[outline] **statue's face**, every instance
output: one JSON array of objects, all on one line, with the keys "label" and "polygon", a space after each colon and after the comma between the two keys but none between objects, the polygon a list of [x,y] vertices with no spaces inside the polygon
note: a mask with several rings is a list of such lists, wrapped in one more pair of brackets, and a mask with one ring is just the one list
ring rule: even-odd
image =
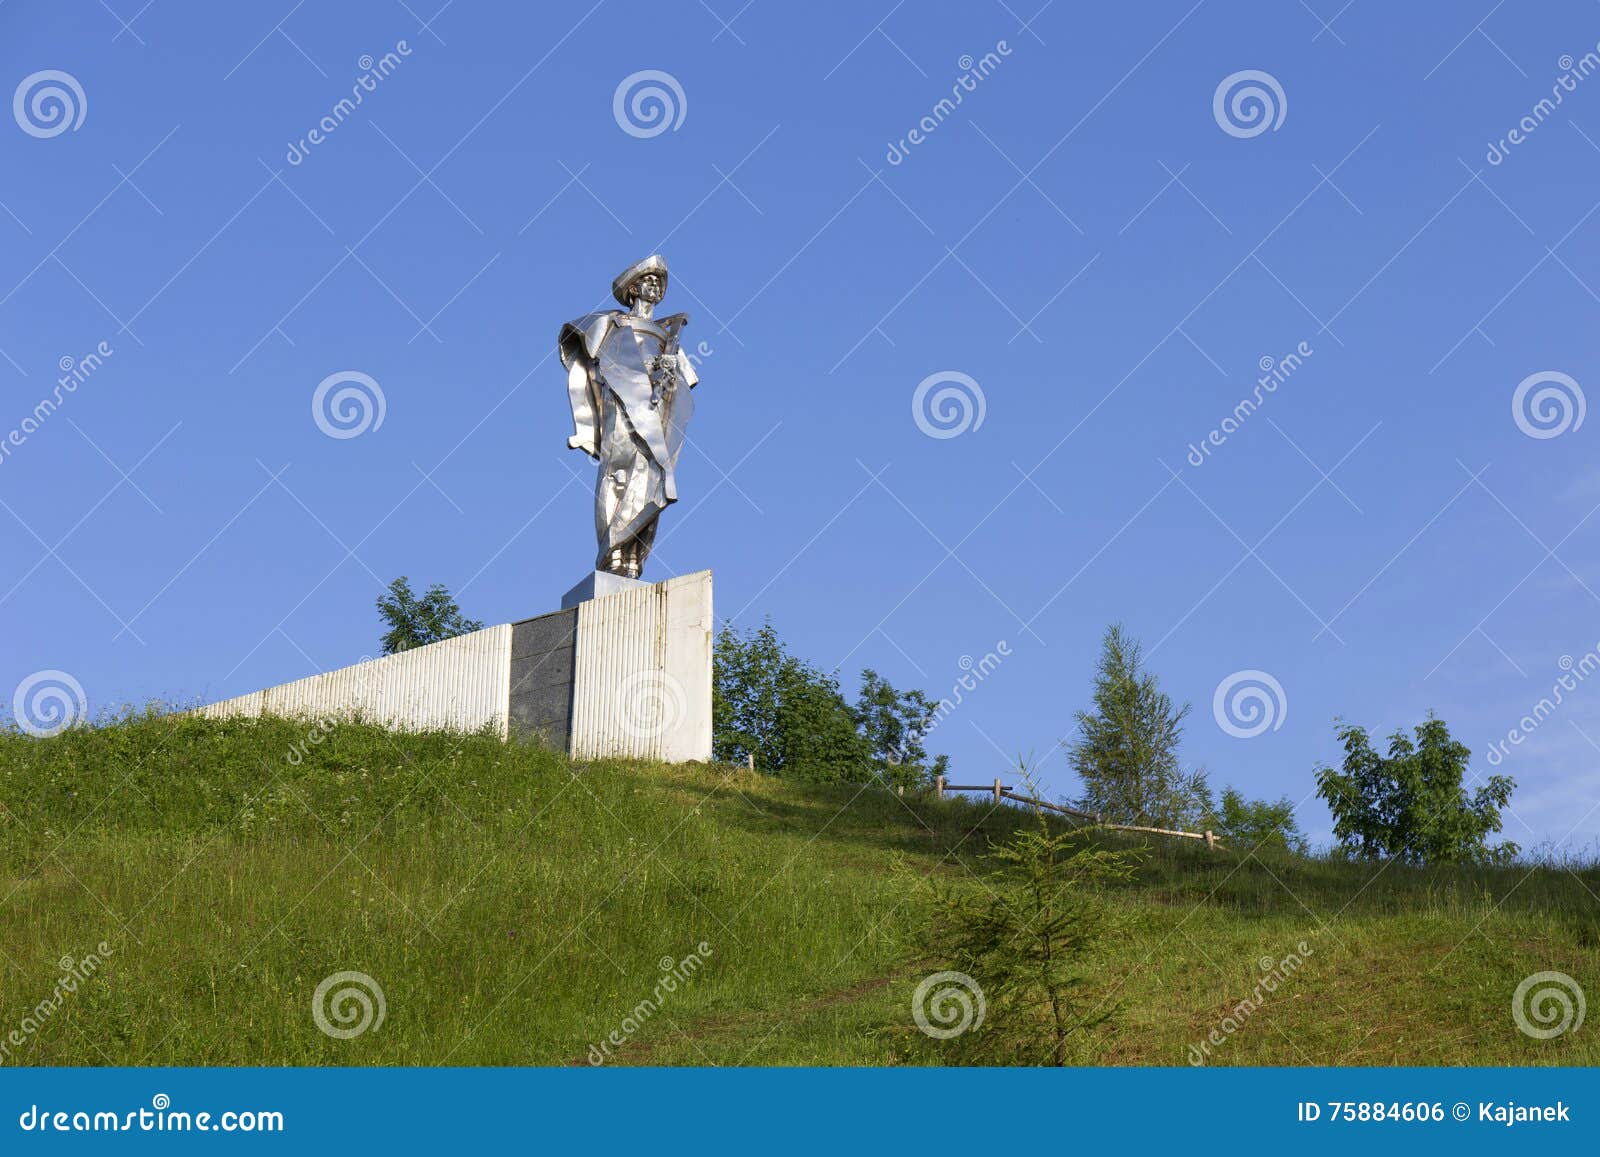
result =
[{"label": "statue's face", "polygon": [[653,272],[640,278],[633,290],[633,294],[637,298],[653,305],[658,303],[663,299],[665,286],[661,277]]}]

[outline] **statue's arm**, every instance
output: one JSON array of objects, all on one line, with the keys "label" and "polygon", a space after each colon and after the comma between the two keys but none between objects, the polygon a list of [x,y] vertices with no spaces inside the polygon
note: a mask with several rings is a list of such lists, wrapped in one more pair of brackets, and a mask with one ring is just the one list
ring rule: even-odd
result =
[{"label": "statue's arm", "polygon": [[568,440],[569,448],[582,449],[593,458],[599,458],[599,402],[594,375],[594,356],[609,327],[604,315],[591,315],[563,327],[558,339],[560,354],[568,374],[568,394],[575,432]]},{"label": "statue's arm", "polygon": [[569,448],[583,450],[593,458],[599,458],[598,439],[598,414],[589,365],[585,359],[575,357],[568,368],[568,390],[575,432],[568,440]]},{"label": "statue's arm", "polygon": [[681,348],[677,350],[678,375],[680,380],[692,388],[698,384],[698,377],[688,353]]}]

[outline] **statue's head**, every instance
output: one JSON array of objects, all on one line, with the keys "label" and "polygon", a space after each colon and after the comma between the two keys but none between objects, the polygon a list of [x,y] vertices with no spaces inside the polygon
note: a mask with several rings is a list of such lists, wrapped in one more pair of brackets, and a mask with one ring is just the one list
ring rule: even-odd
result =
[{"label": "statue's head", "polygon": [[642,300],[653,305],[661,301],[665,292],[665,285],[664,280],[660,275],[649,273],[639,278],[630,289],[630,298],[634,300]]},{"label": "statue's head", "polygon": [[636,301],[643,301],[653,305],[660,302],[665,294],[668,278],[668,270],[666,260],[661,255],[652,255],[625,269],[613,282],[612,289],[614,298],[622,305],[632,307]]}]

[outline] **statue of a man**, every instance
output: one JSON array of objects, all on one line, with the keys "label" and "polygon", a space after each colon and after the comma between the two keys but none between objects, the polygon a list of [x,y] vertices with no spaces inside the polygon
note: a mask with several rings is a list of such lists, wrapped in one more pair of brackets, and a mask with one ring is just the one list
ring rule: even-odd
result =
[{"label": "statue of a man", "polygon": [[591,313],[562,326],[558,340],[561,360],[568,373],[568,391],[575,430],[568,447],[584,450],[599,463],[594,516],[599,547],[595,570],[637,579],[640,575],[654,539],[659,513],[677,499],[675,467],[693,409],[691,390],[698,380],[688,356],[679,347],[678,333],[689,320],[685,313],[655,319],[652,313],[665,294],[669,271],[663,257],[654,254],[624,270],[611,285],[614,298],[627,309]]}]

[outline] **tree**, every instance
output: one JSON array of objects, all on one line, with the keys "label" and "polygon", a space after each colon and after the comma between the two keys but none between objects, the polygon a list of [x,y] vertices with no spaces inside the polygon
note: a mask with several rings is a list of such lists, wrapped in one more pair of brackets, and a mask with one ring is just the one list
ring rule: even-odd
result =
[{"label": "tree", "polygon": [[1066,1065],[1072,1034],[1109,1020],[1116,1008],[1089,1004],[1090,973],[1084,968],[1084,957],[1120,924],[1120,918],[1097,892],[1098,886],[1133,875],[1134,853],[1110,851],[1084,843],[1082,837],[1048,820],[1042,809],[1035,809],[1037,823],[1023,826],[989,853],[999,871],[984,878],[982,887],[959,885],[937,891],[927,941],[931,959],[967,975],[981,990],[986,1007],[983,1024],[960,1040],[975,1053],[989,1053],[1004,1063]]},{"label": "tree", "polygon": [[1494,774],[1470,796],[1463,784],[1471,750],[1452,738],[1445,722],[1431,715],[1414,730],[1414,741],[1399,730],[1390,737],[1387,755],[1380,755],[1371,745],[1367,732],[1359,726],[1338,724],[1335,731],[1346,752],[1341,771],[1324,765],[1316,769],[1317,791],[1334,817],[1334,834],[1347,854],[1373,859],[1390,858],[1413,864],[1452,862],[1497,863],[1513,859],[1519,850],[1513,842],[1489,846],[1488,837],[1502,828],[1500,809],[1506,806],[1516,783],[1508,776]]},{"label": "tree", "polygon": [[713,756],[725,762],[742,763],[753,754],[758,771],[818,781],[863,781],[871,772],[871,755],[836,679],[789,653],[769,622],[742,637],[730,624],[723,625],[714,642],[713,723]]},{"label": "tree", "polygon": [[778,760],[773,770],[782,775],[819,782],[862,782],[870,778],[872,767],[868,746],[856,728],[855,721],[836,677],[789,655],[780,671],[777,722]]},{"label": "tree", "polygon": [[714,643],[713,748],[715,759],[740,764],[753,755],[758,771],[824,782],[862,782],[876,776],[892,784],[919,785],[945,768],[944,756],[930,763],[923,742],[937,708],[921,691],[901,692],[870,669],[863,672],[861,689],[854,708],[844,698],[838,678],[789,653],[769,622],[743,636],[728,623],[719,630]]},{"label": "tree", "polygon": [[1230,787],[1223,790],[1220,810],[1215,813],[1209,825],[1216,835],[1240,851],[1249,852],[1263,847],[1304,855],[1309,847],[1294,815],[1294,805],[1286,795],[1273,803],[1263,800],[1249,800],[1237,789]]},{"label": "tree", "polygon": [[1065,742],[1072,766],[1085,788],[1078,805],[1108,821],[1167,827],[1197,823],[1209,808],[1210,798],[1203,771],[1184,772],[1176,755],[1189,705],[1175,708],[1170,697],[1160,689],[1158,678],[1144,667],[1141,646],[1117,624],[1105,631],[1093,692],[1094,710],[1077,712],[1078,738]]},{"label": "tree", "polygon": [[931,764],[923,741],[936,719],[937,704],[920,690],[901,692],[871,668],[862,671],[861,685],[853,712],[854,721],[866,742],[870,757],[880,776],[889,782],[909,786],[920,785],[933,776],[944,774],[948,758],[941,756]]},{"label": "tree", "polygon": [[781,763],[781,744],[778,720],[782,672],[787,655],[770,622],[742,637],[729,622],[720,629],[713,644],[713,757],[724,762],[743,764],[752,755],[757,768],[771,771]]},{"label": "tree", "polygon": [[483,622],[465,619],[454,598],[442,584],[431,585],[420,599],[413,594],[405,575],[390,582],[386,592],[377,599],[376,605],[382,619],[390,627],[381,638],[382,654],[392,654],[482,629]]}]

